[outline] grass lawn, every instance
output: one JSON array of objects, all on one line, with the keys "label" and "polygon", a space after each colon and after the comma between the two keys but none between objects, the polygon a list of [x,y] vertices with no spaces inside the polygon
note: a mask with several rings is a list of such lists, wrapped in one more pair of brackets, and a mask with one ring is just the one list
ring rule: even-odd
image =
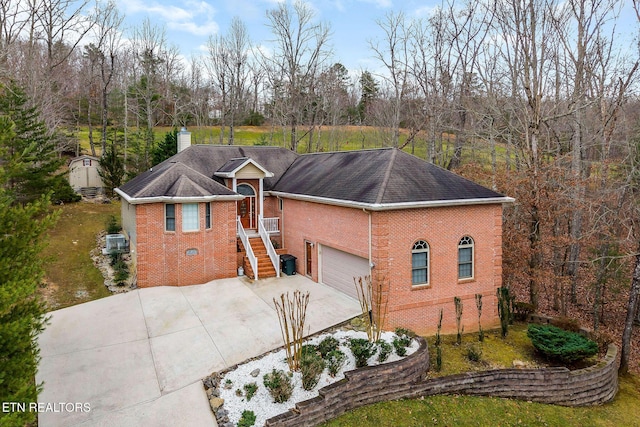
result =
[{"label": "grass lawn", "polygon": [[[600,406],[572,408],[499,398],[460,396],[436,396],[419,399],[384,402],[357,409],[325,424],[324,427],[371,426],[408,427],[439,426],[640,426],[640,378],[630,375],[620,378],[620,390],[613,402]],[[477,334],[464,334],[462,346],[455,346],[455,335],[443,337],[443,368],[441,373],[430,372],[430,375],[448,375],[468,371],[511,366],[514,359],[537,365],[532,345],[526,336],[526,325],[513,325],[506,340],[501,339],[498,331],[487,331],[484,343],[478,344]],[[470,362],[465,355],[469,345],[479,346],[482,350],[481,362]],[[429,346],[433,349],[434,338],[429,337]],[[435,362],[435,351],[432,350],[432,366]]]},{"label": "grass lawn", "polygon": [[93,265],[89,252],[96,247],[96,235],[104,229],[108,218],[113,214],[119,219],[120,203],[102,204],[79,202],[54,208],[62,210],[59,220],[49,234],[49,244],[42,254],[45,258],[45,285],[40,288],[51,310],[62,308],[105,297],[111,294],[105,287],[102,273]]}]

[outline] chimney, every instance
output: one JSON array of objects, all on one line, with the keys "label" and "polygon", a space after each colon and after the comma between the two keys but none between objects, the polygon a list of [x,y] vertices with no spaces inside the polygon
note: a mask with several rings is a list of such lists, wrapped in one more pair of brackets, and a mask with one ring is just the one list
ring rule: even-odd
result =
[{"label": "chimney", "polygon": [[178,144],[177,151],[180,152],[187,148],[191,145],[191,133],[187,131],[186,127],[182,127],[177,137],[178,140],[177,143]]}]

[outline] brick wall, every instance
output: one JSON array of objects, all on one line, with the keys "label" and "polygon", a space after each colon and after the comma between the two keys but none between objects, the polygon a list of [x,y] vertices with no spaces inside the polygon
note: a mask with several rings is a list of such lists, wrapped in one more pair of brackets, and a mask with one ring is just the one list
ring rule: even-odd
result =
[{"label": "brick wall", "polygon": [[[179,286],[205,283],[211,280],[236,276],[237,261],[236,256],[236,222],[235,217],[236,205],[234,201],[211,203],[212,229],[205,229],[205,203],[199,203],[200,231],[182,232],[182,213],[180,204],[176,204],[176,232],[165,232],[164,204],[160,203],[136,205],[137,253],[137,274],[138,286],[144,287],[170,285]],[[187,255],[188,249],[197,252],[195,255]]]},{"label": "brick wall", "polygon": [[283,213],[281,220],[284,241],[282,245],[287,248],[289,253],[297,257],[297,269],[299,274],[304,274],[305,253],[304,248],[305,240],[315,244],[312,253],[312,279],[318,282],[318,252],[319,244],[328,246],[360,256],[368,259],[368,213],[358,209],[349,208],[285,199]]},{"label": "brick wall", "polygon": [[[477,330],[478,324],[475,294],[483,294],[482,323],[486,329],[499,324],[497,309],[496,288],[501,287],[502,263],[502,205],[465,206],[374,212],[372,218],[372,234],[373,260],[376,266],[374,271],[378,278],[383,277],[388,281],[388,327],[404,326],[424,335],[434,333],[437,327],[439,308],[443,308],[443,334],[456,331],[454,297],[461,297],[463,304],[462,323],[466,331]],[[425,240],[429,245],[430,255],[429,284],[412,287],[411,272],[411,250],[416,240]],[[474,242],[474,279],[458,280],[458,243],[463,236],[471,236]]]},{"label": "brick wall", "polygon": [[601,404],[611,401],[617,393],[617,347],[610,345],[606,356],[598,365],[584,369],[573,371],[563,368],[525,369],[502,369],[467,373],[433,379],[425,379],[424,375],[429,366],[429,353],[425,341],[420,337],[420,348],[415,353],[397,362],[359,369],[345,373],[345,379],[320,389],[319,396],[296,404],[294,409],[270,419],[264,424],[269,427],[304,426],[314,426],[362,406],[378,402],[404,398],[414,398],[442,394],[461,394],[509,398],[568,406],[580,406]]}]

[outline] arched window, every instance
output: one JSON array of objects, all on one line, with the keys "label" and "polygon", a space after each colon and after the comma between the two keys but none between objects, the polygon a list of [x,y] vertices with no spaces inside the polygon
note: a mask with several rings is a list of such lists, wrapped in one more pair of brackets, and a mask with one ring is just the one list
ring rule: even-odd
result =
[{"label": "arched window", "polygon": [[412,285],[424,285],[429,283],[429,246],[427,242],[423,240],[415,242],[412,249]]},{"label": "arched window", "polygon": [[474,277],[474,242],[472,238],[468,236],[463,236],[460,240],[458,244],[458,273],[459,279],[469,279]]},{"label": "arched window", "polygon": [[237,192],[242,195],[247,196],[254,196],[255,192],[251,185],[245,184],[238,184],[237,187]]}]

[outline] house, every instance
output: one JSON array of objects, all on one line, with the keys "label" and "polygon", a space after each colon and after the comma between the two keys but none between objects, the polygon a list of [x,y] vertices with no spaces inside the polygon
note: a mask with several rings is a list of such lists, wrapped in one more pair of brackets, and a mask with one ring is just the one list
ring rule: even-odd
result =
[{"label": "house", "polygon": [[86,196],[95,196],[95,195],[103,192],[103,185],[102,180],[98,172],[99,168],[99,160],[97,157],[88,155],[81,155],[70,160],[69,165],[69,181],[71,186],[76,192]]},{"label": "house", "polygon": [[397,149],[377,149],[299,155],[280,147],[192,145],[179,143],[180,152],[116,189],[122,200],[122,221],[136,265],[138,286],[189,285],[237,275],[243,265],[249,276],[261,278],[280,274],[279,258],[272,243],[297,258],[297,273],[356,297],[354,277],[369,275],[383,281],[388,313],[387,327],[402,326],[424,333],[435,331],[440,307],[444,311],[443,332],[455,330],[454,296],[460,297],[464,303],[463,320],[466,331],[478,326],[475,294],[483,294],[483,326],[497,325],[496,289],[502,284],[502,205],[514,200]]}]

